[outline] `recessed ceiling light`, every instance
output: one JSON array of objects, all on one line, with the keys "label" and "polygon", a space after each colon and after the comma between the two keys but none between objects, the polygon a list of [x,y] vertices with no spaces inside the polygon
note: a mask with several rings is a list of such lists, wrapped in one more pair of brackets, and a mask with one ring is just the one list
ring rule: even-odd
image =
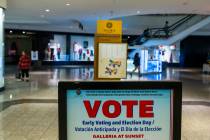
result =
[{"label": "recessed ceiling light", "polygon": [[137,11],[137,14],[140,14],[140,11]]},{"label": "recessed ceiling light", "polygon": [[70,3],[66,3],[66,6],[70,6]]},{"label": "recessed ceiling light", "polygon": [[44,11],[49,12],[50,12],[50,9],[47,9]]},{"label": "recessed ceiling light", "polygon": [[13,97],[12,93],[11,95],[10,93],[10,99],[14,98]]}]

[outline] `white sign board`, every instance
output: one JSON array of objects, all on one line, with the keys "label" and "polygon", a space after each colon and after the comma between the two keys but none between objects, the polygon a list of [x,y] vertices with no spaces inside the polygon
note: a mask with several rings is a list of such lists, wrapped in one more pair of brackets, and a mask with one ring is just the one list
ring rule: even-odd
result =
[{"label": "white sign board", "polygon": [[98,74],[98,78],[105,78],[109,79],[118,78],[126,78],[127,60],[127,44],[117,43],[99,43],[99,55]]}]

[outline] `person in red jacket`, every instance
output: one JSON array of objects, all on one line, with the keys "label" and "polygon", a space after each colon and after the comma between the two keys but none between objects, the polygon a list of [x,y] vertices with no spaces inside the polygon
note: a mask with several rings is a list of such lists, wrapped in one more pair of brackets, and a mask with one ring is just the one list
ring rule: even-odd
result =
[{"label": "person in red jacket", "polygon": [[[22,51],[22,54],[19,61],[19,68],[21,71],[21,76],[22,74],[21,80],[24,81],[24,80],[29,81],[29,70],[31,65],[31,61],[29,56],[24,52],[26,51]],[[26,79],[24,79],[25,77],[26,75]]]}]

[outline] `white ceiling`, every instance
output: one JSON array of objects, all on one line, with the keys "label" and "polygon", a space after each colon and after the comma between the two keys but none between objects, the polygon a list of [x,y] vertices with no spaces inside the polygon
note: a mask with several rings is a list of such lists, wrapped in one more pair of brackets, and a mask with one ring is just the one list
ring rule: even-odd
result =
[{"label": "white ceiling", "polygon": [[[8,8],[6,11],[6,28],[28,29],[37,30],[63,31],[66,32],[82,32],[93,33],[95,32],[96,20],[101,19],[111,19],[116,18],[123,17],[123,23],[124,33],[131,34],[138,34],[146,27],[160,26],[164,25],[165,19],[169,18],[169,16],[159,18],[159,20],[153,18],[149,20],[145,17],[138,16],[130,17],[125,16],[152,14],[193,14],[210,14],[210,0],[8,0]],[[80,21],[84,26],[84,31],[79,30],[75,21]],[[180,18],[176,16],[172,16],[170,20],[174,20]],[[50,12],[46,12],[45,9],[50,9]],[[66,3],[70,3],[70,6],[67,6]],[[138,10],[141,13],[137,13]]]},{"label": "white ceiling", "polygon": [[5,8],[6,8],[6,0],[0,0],[0,7]]}]

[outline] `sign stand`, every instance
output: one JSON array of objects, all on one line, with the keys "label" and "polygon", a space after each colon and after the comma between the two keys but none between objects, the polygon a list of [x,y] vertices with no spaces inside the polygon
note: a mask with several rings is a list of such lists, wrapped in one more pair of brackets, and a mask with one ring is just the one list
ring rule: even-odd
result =
[{"label": "sign stand", "polygon": [[114,79],[99,78],[98,75],[99,70],[98,72],[99,54],[99,47],[98,49],[99,43],[121,43],[122,41],[122,21],[110,20],[99,20],[97,23],[97,31],[95,35],[95,43],[94,52],[95,56],[94,61],[94,80],[119,80],[121,79],[112,78]]}]

